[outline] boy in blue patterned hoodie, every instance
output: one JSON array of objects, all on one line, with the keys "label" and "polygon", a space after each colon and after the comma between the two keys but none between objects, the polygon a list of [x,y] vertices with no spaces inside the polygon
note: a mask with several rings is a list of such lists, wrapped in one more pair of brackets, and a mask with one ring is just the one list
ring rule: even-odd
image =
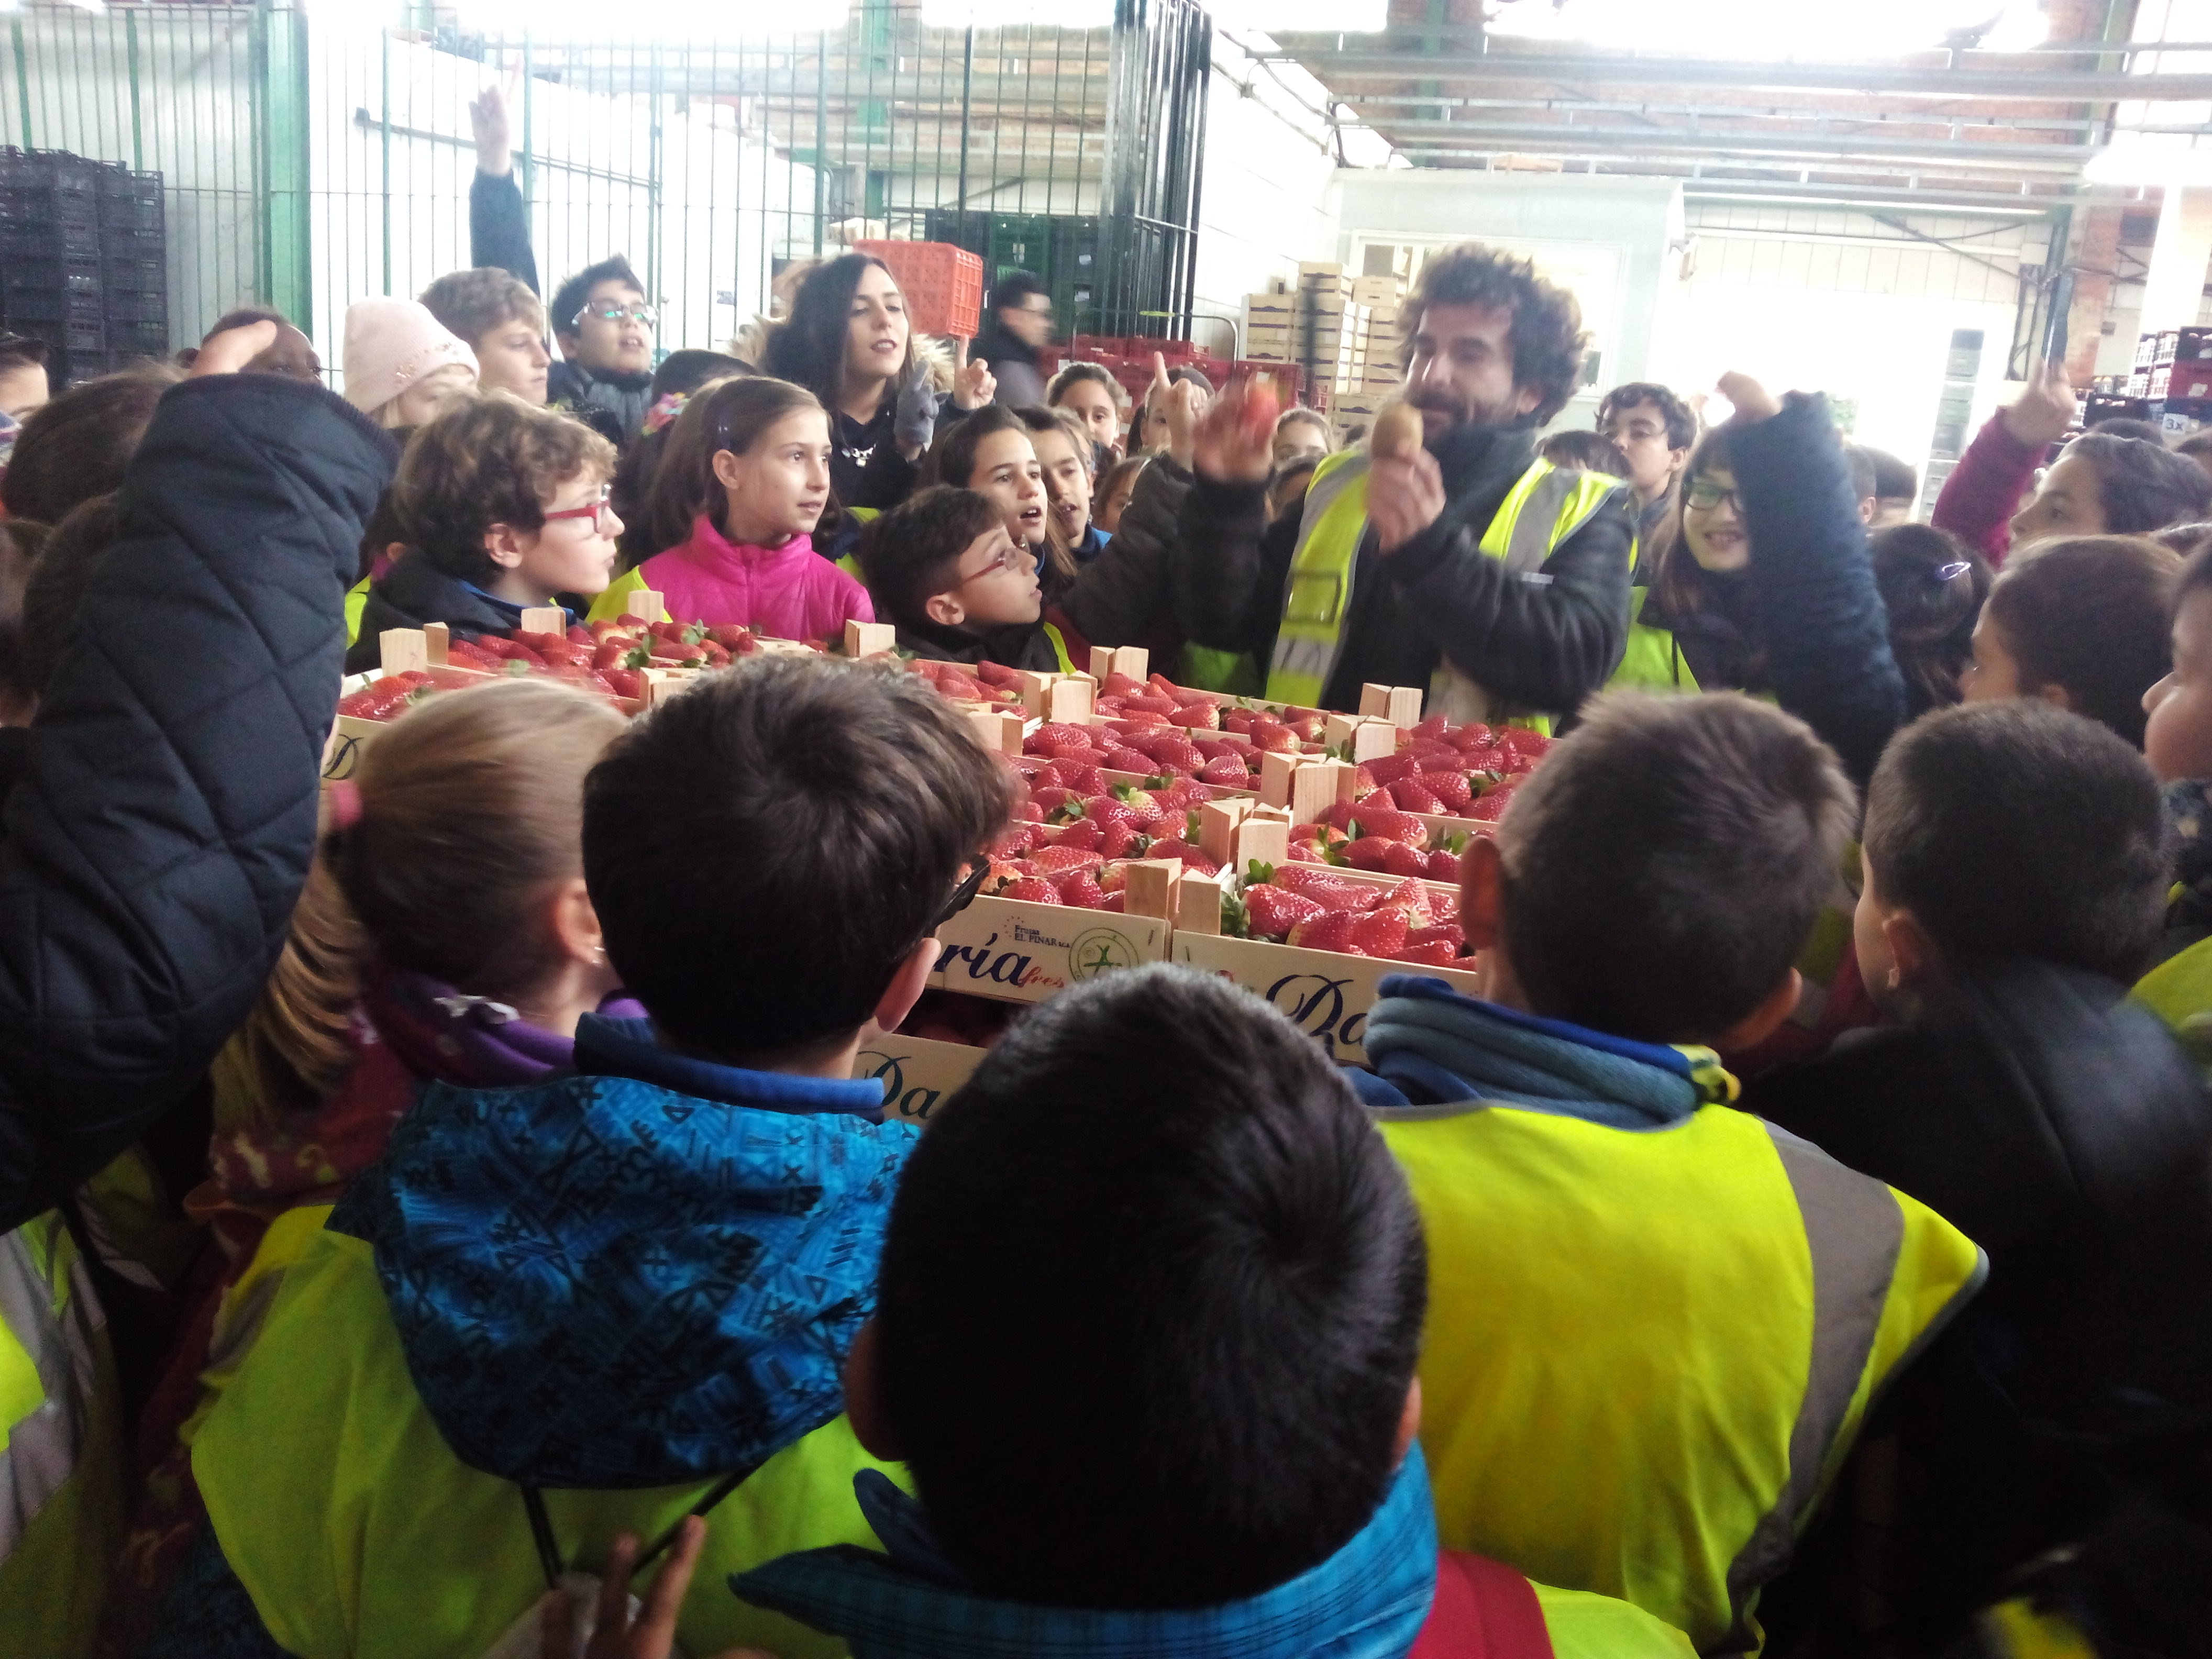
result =
[{"label": "boy in blue patterned hoodie", "polygon": [[[936,963],[935,928],[973,890],[963,874],[1009,813],[1006,774],[931,690],[913,678],[811,657],[752,659],[641,718],[588,777],[583,846],[589,899],[562,924],[603,928],[605,953],[650,1020],[583,1019],[575,1036],[579,1075],[517,1090],[428,1087],[285,1279],[257,1346],[198,1435],[193,1462],[222,1556],[252,1601],[242,1617],[295,1655],[482,1653],[568,1567],[599,1565],[617,1532],[659,1538],[688,1512],[708,1512],[705,1562],[715,1577],[799,1547],[867,1536],[850,1484],[867,1460],[845,1423],[839,1368],[871,1308],[891,1190],[915,1133],[880,1120],[880,1085],[849,1076],[863,1027],[902,1020]],[[790,1658],[836,1650],[795,1626],[750,1613],[714,1586],[689,1598],[679,1632],[689,1652],[755,1641]],[[200,1564],[196,1653],[256,1651],[209,1635],[223,1562]]]}]

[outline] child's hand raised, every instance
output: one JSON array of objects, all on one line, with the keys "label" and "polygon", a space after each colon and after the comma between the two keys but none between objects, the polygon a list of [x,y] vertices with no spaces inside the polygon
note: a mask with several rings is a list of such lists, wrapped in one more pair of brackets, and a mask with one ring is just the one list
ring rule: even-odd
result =
[{"label": "child's hand raised", "polygon": [[[600,1589],[595,1624],[588,1644],[579,1655],[575,1645],[574,1607],[567,1594],[549,1590],[542,1603],[542,1652],[544,1659],[669,1659],[680,1609],[706,1538],[706,1523],[695,1515],[683,1521],[669,1557],[633,1622],[629,1611],[630,1580],[639,1548],[636,1537],[624,1533],[615,1543]],[[775,1659],[775,1656],[758,1650],[732,1649],[716,1659]]]},{"label": "child's hand raised", "polygon": [[191,379],[243,372],[252,362],[276,344],[280,330],[274,321],[260,320],[228,329],[211,337],[198,349],[188,374]]}]

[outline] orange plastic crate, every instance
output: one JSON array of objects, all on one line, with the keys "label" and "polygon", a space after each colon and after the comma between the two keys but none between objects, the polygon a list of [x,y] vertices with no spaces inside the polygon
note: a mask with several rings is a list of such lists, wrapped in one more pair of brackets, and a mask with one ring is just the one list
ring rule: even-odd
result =
[{"label": "orange plastic crate", "polygon": [[973,253],[950,244],[892,240],[856,241],[853,250],[878,257],[890,270],[902,293],[912,328],[922,333],[961,339],[973,339],[978,331],[983,290],[981,260]]}]

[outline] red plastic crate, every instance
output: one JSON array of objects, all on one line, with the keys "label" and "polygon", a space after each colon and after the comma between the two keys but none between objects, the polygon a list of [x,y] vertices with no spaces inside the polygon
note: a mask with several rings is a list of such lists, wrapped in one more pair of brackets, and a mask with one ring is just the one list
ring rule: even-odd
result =
[{"label": "red plastic crate", "polygon": [[856,241],[853,250],[878,257],[890,270],[902,293],[912,329],[923,333],[964,340],[975,338],[979,328],[983,289],[981,260],[973,253],[951,244],[887,240]]}]

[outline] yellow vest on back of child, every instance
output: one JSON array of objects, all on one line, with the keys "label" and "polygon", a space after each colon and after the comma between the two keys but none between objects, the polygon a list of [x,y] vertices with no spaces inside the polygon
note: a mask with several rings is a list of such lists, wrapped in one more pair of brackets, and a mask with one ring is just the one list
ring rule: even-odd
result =
[{"label": "yellow vest on back of child", "polygon": [[1633,1131],[1516,1105],[1473,1103],[1381,1113],[1383,1134],[1407,1172],[1429,1237],[1431,1298],[1422,1361],[1423,1426],[1443,1545],[1506,1561],[1539,1582],[1623,1598],[1687,1634],[1701,1652],[1757,1639],[1751,1603],[1788,1558],[1795,1534],[1852,1443],[1873,1393],[1980,1282],[1979,1250],[1932,1212],[1747,1114],[1711,1104],[1662,1127]]},{"label": "yellow vest on back of child", "polygon": [[[313,1236],[289,1269],[254,1346],[194,1438],[192,1468],[223,1550],[279,1645],[305,1659],[416,1659],[419,1656],[482,1654],[545,1589],[524,1500],[517,1486],[463,1464],[448,1448],[416,1390],[367,1241],[327,1230]],[[708,1540],[679,1626],[679,1643],[691,1654],[752,1644],[793,1659],[841,1654],[842,1644],[736,1600],[726,1589],[726,1575],[793,1551],[874,1540],[851,1492],[854,1473],[873,1466],[842,1416],[780,1451],[710,1512]],[[637,1491],[545,1490],[545,1505],[563,1559],[595,1571],[621,1530],[654,1540],[704,1495],[706,1483]]]}]

